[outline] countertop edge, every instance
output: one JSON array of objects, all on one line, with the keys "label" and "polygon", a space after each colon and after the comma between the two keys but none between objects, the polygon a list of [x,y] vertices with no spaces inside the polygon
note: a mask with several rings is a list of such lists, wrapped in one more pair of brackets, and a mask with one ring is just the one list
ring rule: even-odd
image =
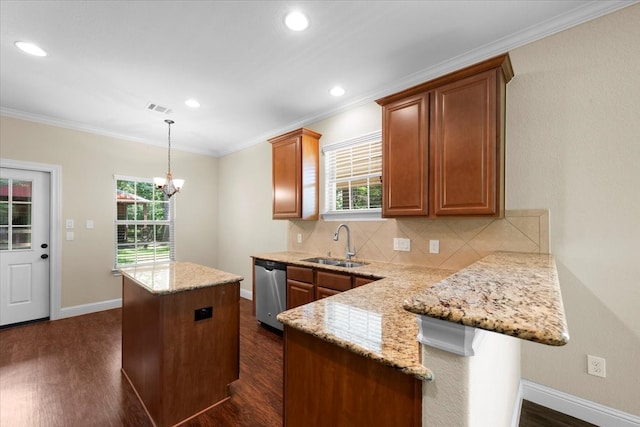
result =
[{"label": "countertop edge", "polygon": [[[245,279],[241,276],[237,275],[202,265],[189,262],[174,261],[172,262],[167,262],[143,265],[134,267],[127,267],[118,269],[122,276],[126,277],[136,284],[150,293],[157,296],[174,294],[182,292],[215,286],[237,283]],[[158,289],[151,286],[140,278],[140,272],[147,273],[151,272],[152,276],[151,280],[154,279],[153,274],[167,272],[173,268],[181,268],[183,273],[185,269],[202,273],[207,273],[208,280],[202,281],[192,277],[185,283],[181,283],[179,287],[170,286],[168,289]]]}]

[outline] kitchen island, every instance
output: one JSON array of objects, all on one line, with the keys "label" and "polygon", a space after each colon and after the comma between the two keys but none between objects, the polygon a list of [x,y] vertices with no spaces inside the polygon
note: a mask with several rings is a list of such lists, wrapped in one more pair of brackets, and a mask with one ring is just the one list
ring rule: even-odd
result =
[{"label": "kitchen island", "polygon": [[134,390],[154,425],[161,427],[180,424],[229,398],[228,385],[239,377],[239,283],[243,277],[188,262],[170,262],[122,269],[122,371]]},{"label": "kitchen island", "polygon": [[[285,326],[285,425],[293,426],[305,420],[315,420],[311,425],[387,425],[382,416],[400,404],[389,399],[377,399],[377,394],[385,391],[406,402],[399,414],[411,412],[399,425],[422,425],[444,407],[450,412],[458,411],[450,403],[466,405],[469,395],[455,396],[443,404],[442,390],[451,385],[462,392],[477,393],[478,387],[466,384],[470,378],[476,378],[477,371],[495,371],[496,379],[501,373],[497,360],[487,346],[504,349],[511,365],[518,364],[504,388],[513,388],[513,377],[519,378],[519,341],[504,335],[551,345],[562,345],[568,341],[568,334],[554,261],[551,255],[502,253],[492,255],[458,272],[372,262],[356,269],[325,268],[384,278],[367,285],[281,313],[278,318]],[[420,331],[418,321],[424,317],[454,327],[453,337],[463,337],[463,353],[425,353],[424,349],[436,341],[430,334],[432,324]],[[488,360],[481,354],[471,359],[484,331],[491,331],[484,340],[485,350],[496,361],[482,367],[467,360]],[[270,255],[273,260],[308,266],[304,260],[311,255],[289,252]],[[510,399],[512,391],[502,393],[498,379],[491,386],[493,395]],[[354,372],[346,381],[329,381],[341,370]],[[447,372],[439,358],[461,364],[459,369]],[[467,425],[464,420],[447,422],[441,420],[429,425]],[[437,328],[437,339],[450,333]],[[366,407],[377,408],[367,414],[358,410]],[[474,411],[460,407],[463,417]],[[340,405],[344,399],[352,405],[352,409]],[[375,369],[373,363],[385,367],[382,371]],[[449,348],[445,338],[444,346],[435,349]],[[483,395],[491,396],[488,390],[482,390]],[[358,372],[350,367],[362,367]],[[334,364],[329,357],[340,361]],[[423,405],[422,399],[431,401]]]}]

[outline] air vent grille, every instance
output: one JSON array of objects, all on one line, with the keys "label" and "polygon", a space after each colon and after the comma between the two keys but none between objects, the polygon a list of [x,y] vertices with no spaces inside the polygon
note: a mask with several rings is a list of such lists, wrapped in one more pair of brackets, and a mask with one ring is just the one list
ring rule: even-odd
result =
[{"label": "air vent grille", "polygon": [[161,113],[168,114],[172,113],[172,110],[166,107],[164,107],[154,103],[149,103],[146,105],[146,109],[153,111],[155,111]]}]

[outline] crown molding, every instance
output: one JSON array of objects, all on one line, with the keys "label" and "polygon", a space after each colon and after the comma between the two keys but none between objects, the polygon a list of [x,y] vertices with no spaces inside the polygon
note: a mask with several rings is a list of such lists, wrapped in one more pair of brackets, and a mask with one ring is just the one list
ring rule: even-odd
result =
[{"label": "crown molding", "polygon": [[[133,137],[128,135],[113,132],[108,130],[70,121],[68,121],[8,108],[0,107],[0,115],[51,126],[103,136],[126,141],[151,145],[162,148],[166,148],[165,143],[161,144],[156,141],[152,141],[142,138]],[[219,155],[216,151],[209,150],[195,149],[192,147],[172,143],[172,149],[215,157]]]}]

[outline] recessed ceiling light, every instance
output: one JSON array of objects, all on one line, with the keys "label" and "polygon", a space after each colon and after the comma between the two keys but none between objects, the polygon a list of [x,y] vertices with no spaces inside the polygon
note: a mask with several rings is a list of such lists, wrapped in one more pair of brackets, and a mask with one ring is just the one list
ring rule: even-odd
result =
[{"label": "recessed ceiling light", "polygon": [[31,55],[36,56],[42,57],[47,56],[46,52],[38,46],[30,42],[16,41],[15,44],[19,49]]},{"label": "recessed ceiling light", "polygon": [[309,25],[309,21],[307,17],[300,12],[295,11],[288,14],[285,19],[285,23],[287,27],[293,31],[302,31],[306,29]]},{"label": "recessed ceiling light", "polygon": [[339,97],[345,94],[345,89],[339,86],[335,86],[329,91],[332,96]]},{"label": "recessed ceiling light", "polygon": [[200,103],[197,100],[193,99],[189,99],[185,101],[185,103],[186,105],[191,108],[198,108],[200,107]]}]

